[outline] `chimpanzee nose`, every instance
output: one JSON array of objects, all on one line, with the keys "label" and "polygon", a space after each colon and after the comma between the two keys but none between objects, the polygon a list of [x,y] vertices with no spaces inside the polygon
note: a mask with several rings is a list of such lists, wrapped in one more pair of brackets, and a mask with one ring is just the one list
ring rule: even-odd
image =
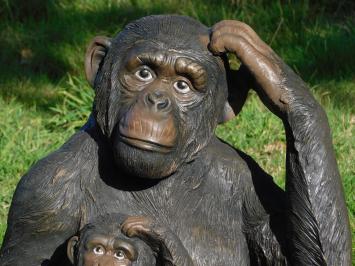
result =
[{"label": "chimpanzee nose", "polygon": [[149,92],[147,93],[146,97],[146,101],[149,105],[153,106],[158,110],[162,111],[168,109],[170,106],[170,101],[166,94],[158,90],[157,91]]}]

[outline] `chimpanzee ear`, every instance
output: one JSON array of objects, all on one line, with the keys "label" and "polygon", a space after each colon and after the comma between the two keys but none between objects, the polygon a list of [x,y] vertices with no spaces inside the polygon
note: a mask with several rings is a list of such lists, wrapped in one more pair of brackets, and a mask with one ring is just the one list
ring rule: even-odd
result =
[{"label": "chimpanzee ear", "polygon": [[78,236],[73,236],[73,237],[69,239],[67,246],[67,256],[70,261],[73,266],[75,262],[75,249],[79,239]]},{"label": "chimpanzee ear", "polygon": [[101,36],[97,36],[92,40],[87,49],[85,57],[85,71],[86,77],[91,86],[94,87],[94,82],[101,63],[111,45],[111,39],[107,37]]},{"label": "chimpanzee ear", "polygon": [[228,101],[226,101],[224,107],[224,109],[220,118],[218,122],[220,124],[224,123],[230,120],[235,117],[235,114],[233,110]]},{"label": "chimpanzee ear", "polygon": [[225,104],[224,109],[223,115],[221,117],[219,122],[220,124],[228,121],[237,115],[238,115],[245,103],[251,83],[251,79],[249,71],[242,65],[238,70],[225,69],[227,73],[228,89],[228,99]]}]

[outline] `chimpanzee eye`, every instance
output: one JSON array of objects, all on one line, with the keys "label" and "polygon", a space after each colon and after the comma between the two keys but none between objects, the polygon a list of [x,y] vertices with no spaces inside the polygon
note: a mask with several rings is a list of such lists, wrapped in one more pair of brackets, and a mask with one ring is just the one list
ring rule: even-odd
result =
[{"label": "chimpanzee eye", "polygon": [[139,79],[143,81],[148,81],[152,79],[153,78],[153,74],[152,73],[149,69],[145,68],[143,68],[139,69],[139,70],[135,72],[135,76]]},{"label": "chimpanzee eye", "polygon": [[114,257],[118,259],[118,260],[122,260],[126,258],[125,252],[121,250],[118,250],[114,255]]},{"label": "chimpanzee eye", "polygon": [[101,246],[96,246],[95,248],[94,246],[93,252],[97,255],[103,255],[104,253],[104,248]]},{"label": "chimpanzee eye", "polygon": [[178,81],[174,83],[174,87],[177,92],[182,93],[186,93],[190,91],[191,90],[190,87],[187,82],[186,82],[182,80],[178,80]]}]

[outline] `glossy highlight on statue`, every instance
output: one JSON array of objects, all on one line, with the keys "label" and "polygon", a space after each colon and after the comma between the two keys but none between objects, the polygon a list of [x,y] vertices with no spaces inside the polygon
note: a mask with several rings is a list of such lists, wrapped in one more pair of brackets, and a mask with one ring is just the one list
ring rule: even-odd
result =
[{"label": "glossy highlight on statue", "polygon": [[[351,247],[350,230],[340,177],[336,162],[326,115],[309,91],[306,85],[248,25],[238,21],[222,21],[209,28],[189,17],[174,15],[157,15],[144,17],[129,24],[114,38],[96,37],[89,45],[85,58],[85,74],[96,93],[92,113],[87,124],[60,148],[34,165],[18,184],[9,213],[7,229],[0,257],[0,265],[72,265],[66,254],[68,240],[96,217],[114,213],[123,213],[128,217],[122,228],[127,237],[137,237],[163,257],[165,265],[351,265]],[[218,124],[230,119],[242,109],[249,88],[254,89],[262,101],[284,124],[287,146],[285,191],[278,187],[270,176],[249,156],[218,139],[214,132]],[[230,70],[226,53],[234,53],[242,63],[239,70]],[[161,262],[157,255],[157,265]]]}]

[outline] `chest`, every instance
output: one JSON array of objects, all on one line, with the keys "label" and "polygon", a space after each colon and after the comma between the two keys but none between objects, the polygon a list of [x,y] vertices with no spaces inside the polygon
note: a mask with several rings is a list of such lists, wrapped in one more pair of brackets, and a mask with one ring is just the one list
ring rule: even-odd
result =
[{"label": "chest", "polygon": [[179,238],[197,265],[242,265],[247,264],[242,261],[245,256],[239,256],[247,253],[247,246],[242,232],[241,201],[237,194],[234,182],[209,180],[207,176],[203,179],[189,177],[188,181],[183,179],[179,180],[168,180],[148,189],[136,191],[128,191],[116,190],[105,187],[105,193],[95,202],[88,203],[85,208],[91,216],[101,213],[118,212],[130,215],[141,215],[150,217],[169,227]]}]

